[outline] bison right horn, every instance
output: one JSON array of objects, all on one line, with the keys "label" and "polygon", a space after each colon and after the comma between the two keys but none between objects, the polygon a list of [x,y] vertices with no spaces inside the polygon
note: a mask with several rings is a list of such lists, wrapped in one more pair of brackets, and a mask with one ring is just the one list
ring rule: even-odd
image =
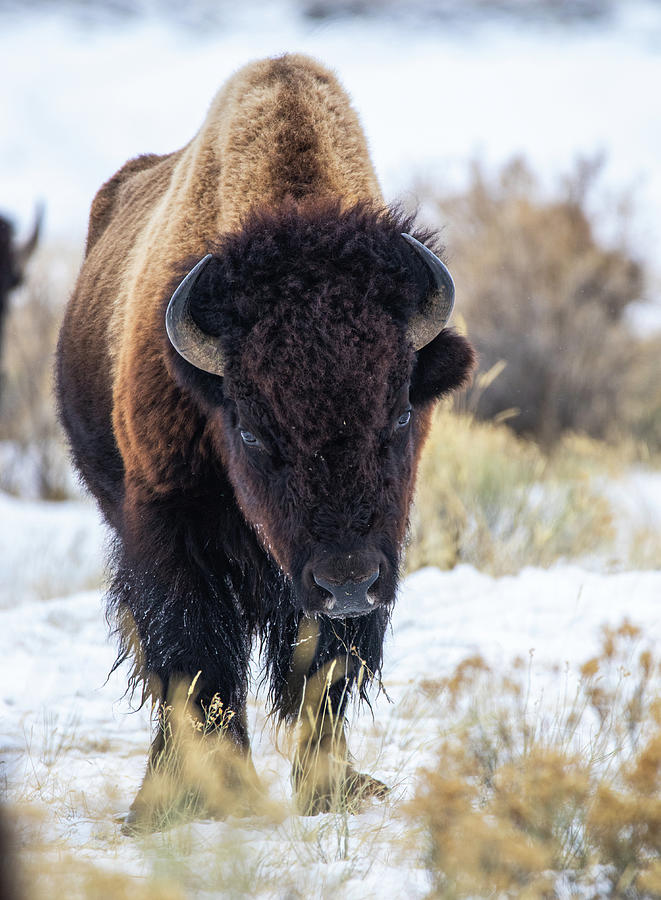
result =
[{"label": "bison right horn", "polygon": [[402,232],[402,237],[410,244],[426,265],[431,273],[435,285],[435,289],[427,299],[424,309],[410,318],[408,325],[408,336],[415,350],[420,350],[434,339],[446,325],[453,310],[455,290],[453,280],[449,271],[442,261],[427,247],[409,234]]},{"label": "bison right horn", "polygon": [[165,320],[167,335],[174,349],[189,363],[199,369],[219,376],[223,375],[224,361],[219,339],[206,333],[194,322],[190,309],[190,296],[201,273],[211,259],[213,254],[207,254],[194,266],[177,287],[168,304]]}]

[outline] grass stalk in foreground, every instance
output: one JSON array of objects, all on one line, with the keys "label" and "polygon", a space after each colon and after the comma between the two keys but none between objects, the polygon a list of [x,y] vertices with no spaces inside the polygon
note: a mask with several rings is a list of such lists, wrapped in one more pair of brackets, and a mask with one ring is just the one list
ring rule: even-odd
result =
[{"label": "grass stalk in foreground", "polygon": [[454,724],[438,747],[438,765],[424,772],[419,788],[407,811],[427,845],[427,864],[434,884],[434,898],[503,897],[554,897],[562,881],[569,896],[574,889],[583,897],[651,898],[661,896],[661,665],[648,649],[640,650],[641,633],[627,621],[618,629],[604,629],[601,653],[584,663],[572,694],[560,671],[555,672],[555,709],[548,713],[549,697],[539,706],[530,695],[530,668],[520,659],[507,674],[499,676],[478,656],[464,661],[449,678],[427,685]]}]

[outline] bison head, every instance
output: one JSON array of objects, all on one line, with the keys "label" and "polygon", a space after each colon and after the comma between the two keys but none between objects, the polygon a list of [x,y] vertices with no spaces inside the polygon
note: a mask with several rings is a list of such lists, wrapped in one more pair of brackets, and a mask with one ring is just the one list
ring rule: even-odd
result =
[{"label": "bison head", "polygon": [[453,283],[441,261],[424,246],[426,235],[410,236],[411,222],[392,212],[377,212],[365,205],[346,210],[333,206],[310,208],[288,205],[275,212],[254,214],[238,233],[230,234],[184,280],[169,302],[167,332],[176,351],[177,378],[198,398],[215,424],[219,448],[240,508],[263,545],[293,583],[295,602],[307,613],[341,617],[362,615],[393,601],[419,452],[427,432],[432,401],[465,382],[474,360],[469,343],[444,326],[452,307]]}]

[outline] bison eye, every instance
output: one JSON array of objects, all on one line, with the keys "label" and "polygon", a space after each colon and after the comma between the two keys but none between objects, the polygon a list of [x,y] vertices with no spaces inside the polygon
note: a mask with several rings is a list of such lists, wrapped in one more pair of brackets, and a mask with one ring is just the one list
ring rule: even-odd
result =
[{"label": "bison eye", "polygon": [[402,415],[400,415],[397,421],[397,428],[403,428],[407,426],[410,420],[411,416],[411,409],[407,409]]},{"label": "bison eye", "polygon": [[242,440],[246,444],[253,447],[260,446],[260,441],[250,432],[245,430],[241,430],[240,432]]}]

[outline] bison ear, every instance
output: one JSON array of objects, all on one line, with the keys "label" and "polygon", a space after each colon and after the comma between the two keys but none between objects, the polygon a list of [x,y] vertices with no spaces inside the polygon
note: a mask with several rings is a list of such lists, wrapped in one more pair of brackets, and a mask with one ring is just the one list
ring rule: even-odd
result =
[{"label": "bison ear", "polygon": [[472,345],[462,336],[451,329],[444,329],[429,343],[418,351],[410,386],[410,400],[415,405],[421,405],[437,399],[451,391],[465,386],[475,365],[475,355]]}]

